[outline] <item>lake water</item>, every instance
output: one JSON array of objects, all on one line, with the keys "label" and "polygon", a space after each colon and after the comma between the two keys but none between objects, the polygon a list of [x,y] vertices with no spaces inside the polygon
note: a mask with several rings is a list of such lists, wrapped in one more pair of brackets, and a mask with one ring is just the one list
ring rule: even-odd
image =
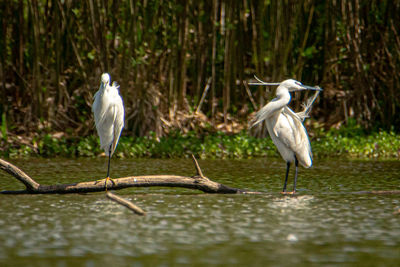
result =
[{"label": "lake water", "polygon": [[[298,193],[295,197],[281,195],[286,164],[281,159],[250,159],[246,160],[199,160],[205,175],[211,179],[230,186],[265,192],[259,195],[214,195],[192,190],[169,188],[131,188],[114,192],[132,201],[147,212],[147,216],[137,216],[127,209],[107,199],[103,193],[59,195],[0,195],[0,266],[201,266],[205,265],[232,266],[311,266],[315,265],[400,266],[400,215],[395,212],[400,209],[400,195],[383,195],[359,194],[355,192],[370,190],[400,190],[400,161],[377,161],[317,160],[311,169],[299,168]],[[78,182],[104,178],[106,171],[106,159],[45,159],[11,160],[39,182],[45,184]],[[114,178],[134,175],[161,174],[193,175],[195,171],[190,159],[147,160],[116,159],[112,161],[111,174]],[[1,171],[0,176],[0,190],[14,190],[23,188],[16,179]],[[287,187],[291,190],[293,171]]]}]

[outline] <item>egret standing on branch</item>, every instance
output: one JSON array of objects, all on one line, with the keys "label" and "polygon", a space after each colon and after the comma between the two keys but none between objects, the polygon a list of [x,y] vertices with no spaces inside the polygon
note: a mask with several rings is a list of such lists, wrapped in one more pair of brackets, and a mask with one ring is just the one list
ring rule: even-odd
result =
[{"label": "egret standing on branch", "polygon": [[248,83],[251,85],[278,85],[275,98],[258,111],[255,118],[252,122],[252,127],[264,121],[266,122],[267,129],[272,140],[276,146],[282,157],[286,161],[287,165],[285,180],[282,194],[286,193],[286,189],[289,171],[291,162],[294,162],[296,167],[292,194],[296,193],[296,186],[299,163],[306,168],[312,167],[312,155],[310,142],[305,128],[302,122],[308,115],[312,104],[315,100],[318,94],[317,94],[306,103],[303,112],[295,113],[287,106],[291,100],[290,92],[305,90],[310,90],[323,91],[318,87],[312,87],[304,85],[296,80],[290,79],[284,81],[280,83],[267,83],[262,81],[256,77],[258,83]]},{"label": "egret standing on branch", "polygon": [[101,83],[99,89],[94,96],[94,102],[92,106],[92,111],[94,114],[96,128],[100,139],[101,148],[104,149],[106,156],[108,156],[108,163],[107,176],[105,180],[105,185],[107,190],[107,183],[110,178],[110,162],[119,140],[121,132],[124,126],[124,108],[122,99],[119,93],[119,85],[114,81],[110,87],[110,75],[107,73],[103,73],[101,77]]}]

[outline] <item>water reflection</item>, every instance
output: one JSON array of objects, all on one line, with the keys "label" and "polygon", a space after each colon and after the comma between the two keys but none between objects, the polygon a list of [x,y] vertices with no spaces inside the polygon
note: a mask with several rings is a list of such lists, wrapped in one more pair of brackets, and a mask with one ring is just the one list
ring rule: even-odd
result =
[{"label": "water reflection", "polygon": [[[400,262],[400,230],[399,217],[392,212],[400,206],[399,198],[395,195],[361,195],[351,193],[357,191],[399,189],[399,175],[400,167],[398,162],[332,161],[328,160],[316,162],[314,168],[301,171],[298,182],[299,194],[295,196],[284,196],[279,193],[283,184],[284,166],[280,160],[258,159],[231,161],[200,161],[204,173],[211,178],[227,185],[266,192],[261,195],[212,195],[190,190],[169,188],[129,189],[118,191],[120,195],[129,199],[148,212],[146,217],[133,216],[132,212],[106,199],[103,193],[72,195],[22,195],[18,196],[0,195],[0,266],[13,260],[13,264],[22,266],[87,265],[109,264],[114,265],[205,265],[209,264],[242,265],[293,265],[354,263],[372,265],[379,264],[388,265]],[[103,177],[106,164],[103,159],[89,160],[47,160],[35,159],[28,161],[19,161],[15,163],[39,181],[46,184],[98,179]],[[113,164],[113,174],[117,177],[138,174],[156,174],[165,173],[191,175],[195,172],[190,160],[117,160]],[[20,185],[4,173],[0,173],[0,190],[13,190]]]}]

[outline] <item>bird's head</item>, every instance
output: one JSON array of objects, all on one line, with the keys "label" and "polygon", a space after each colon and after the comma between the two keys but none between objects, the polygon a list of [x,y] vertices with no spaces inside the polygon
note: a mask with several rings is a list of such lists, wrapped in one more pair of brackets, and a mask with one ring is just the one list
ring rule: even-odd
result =
[{"label": "bird's head", "polygon": [[278,88],[281,87],[283,90],[283,88],[289,91],[290,92],[292,92],[304,90],[312,90],[321,91],[323,90],[319,87],[315,87],[304,85],[300,82],[293,79],[288,79],[282,82],[281,82]]},{"label": "bird's head", "polygon": [[101,77],[101,82],[104,86],[105,85],[109,84],[110,80],[110,75],[107,73],[103,73]]},{"label": "bird's head", "polygon": [[278,85],[277,89],[276,90],[276,95],[279,97],[283,97],[285,96],[290,98],[290,96],[289,92],[292,92],[304,90],[312,90],[321,91],[323,90],[319,86],[313,87],[305,85],[304,85],[300,82],[293,79],[288,79],[283,81],[279,83],[274,82],[274,83],[265,82],[260,79],[256,76],[254,76],[255,78],[258,82],[252,82],[248,84],[250,85],[254,85],[269,86]]}]

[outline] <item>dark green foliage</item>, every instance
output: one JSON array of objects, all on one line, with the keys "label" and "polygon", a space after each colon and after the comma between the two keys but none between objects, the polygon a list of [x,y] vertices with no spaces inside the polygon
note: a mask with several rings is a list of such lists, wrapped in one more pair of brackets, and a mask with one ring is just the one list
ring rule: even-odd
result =
[{"label": "dark green foliage", "polygon": [[392,131],[388,132],[383,131],[375,132],[369,135],[363,134],[355,134],[349,129],[348,131],[332,130],[323,135],[323,137],[317,138],[312,144],[314,155],[319,158],[326,157],[330,157],[343,156],[355,158],[400,158],[400,136]]},{"label": "dark green foliage", "polygon": [[[114,154],[117,157],[140,158],[177,158],[188,157],[192,154],[199,158],[228,158],[233,159],[259,157],[280,157],[270,138],[259,138],[251,137],[245,132],[233,135],[228,135],[221,132],[199,136],[193,132],[183,135],[176,132],[167,137],[157,138],[154,133],[147,137],[122,137]],[[363,134],[352,135],[354,131],[350,128],[346,130],[331,130],[327,132],[321,131],[312,141],[313,154],[315,158],[334,157],[367,158],[398,158],[400,153],[400,136],[392,132],[381,131],[367,135]],[[47,135],[38,140],[34,140],[32,144],[14,147],[2,152],[0,156],[13,157],[39,156],[44,157],[94,157],[103,154],[97,136],[90,136],[83,138],[55,138]],[[31,148],[37,146],[37,153]]]}]

